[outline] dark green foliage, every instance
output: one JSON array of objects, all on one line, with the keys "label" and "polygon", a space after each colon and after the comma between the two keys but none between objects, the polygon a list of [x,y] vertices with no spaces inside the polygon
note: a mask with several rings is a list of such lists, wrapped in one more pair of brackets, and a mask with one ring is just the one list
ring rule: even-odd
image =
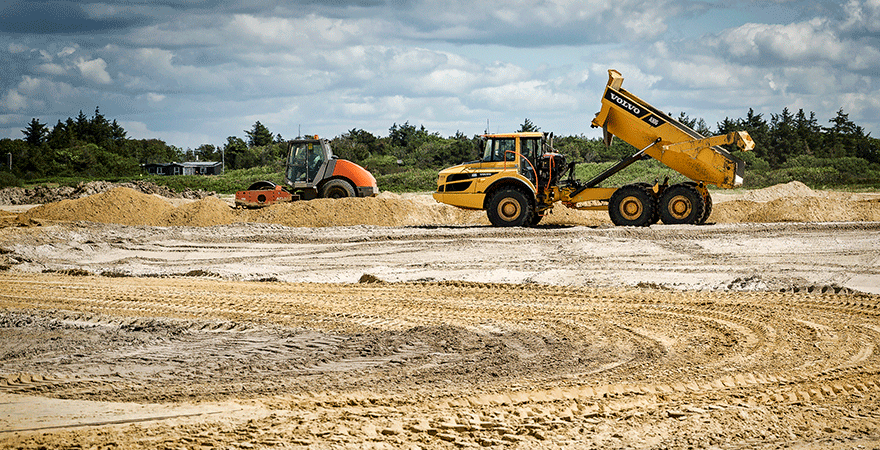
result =
[{"label": "dark green foliage", "polygon": [[[287,147],[286,143],[281,143],[270,140],[268,144],[257,146],[249,146],[240,138],[233,136],[229,136],[222,150],[225,160],[225,167],[229,169],[247,169],[262,166],[270,166],[279,170],[284,166],[284,159],[286,156]],[[207,147],[204,145],[198,148],[203,150],[212,146]]]},{"label": "dark green foliage", "polygon": [[353,129],[331,140],[331,146],[335,155],[341,159],[365,162],[371,158],[388,155],[388,146],[386,140],[380,140],[370,133],[361,129]]},{"label": "dark green foliage", "polygon": [[[109,120],[96,108],[92,118],[80,111],[77,117],[58,121],[51,129],[34,118],[23,131],[24,139],[0,139],[0,157],[11,153],[13,161],[10,183],[46,177],[80,177],[114,179],[141,175],[140,164],[163,163],[185,160],[224,161],[228,175],[220,177],[157,177],[157,182],[174,185],[177,190],[189,187],[232,193],[264,178],[281,183],[287,147],[281,136],[273,134],[258,121],[242,137],[230,136],[222,146],[207,144],[184,151],[157,139],[131,140],[115,120]],[[857,186],[862,187],[880,187],[880,142],[850,120],[842,109],[823,127],[812,112],[783,110],[766,116],[750,109],[742,119],[725,119],[717,125],[717,131],[710,130],[702,119],[692,118],[682,111],[675,119],[706,136],[744,130],[749,132],[756,144],[754,152],[731,151],[746,162],[745,187],[761,187],[797,179],[813,187]],[[336,156],[363,165],[376,176],[381,189],[396,191],[430,191],[435,188],[436,173],[439,169],[479,158],[480,138],[466,136],[460,132],[445,138],[424,128],[407,123],[391,125],[387,137],[380,137],[361,129],[354,128],[332,139],[331,145]],[[576,135],[554,137],[553,147],[572,161],[582,163],[577,170],[578,178],[586,180],[611,164],[635,153],[637,149],[619,139],[614,139],[611,146],[605,146],[601,139]],[[680,174],[651,161],[638,163],[602,184],[611,186],[634,180],[651,182],[668,176],[674,181]],[[540,131],[527,117],[519,131]]]},{"label": "dark green foliage", "polygon": [[96,107],[94,115],[89,119],[81,110],[75,119],[59,120],[51,130],[34,118],[23,132],[25,140],[0,140],[0,152],[13,154],[13,174],[24,179],[34,179],[42,177],[71,177],[108,178],[130,176],[140,173],[140,164],[152,162],[171,162],[180,160],[182,151],[157,139],[143,140],[128,139],[126,131],[115,120],[109,121]]},{"label": "dark green foliage", "polygon": [[275,140],[273,135],[260,121],[256,121],[251,130],[244,130],[248,138],[248,145],[251,147],[263,147],[273,143]]},{"label": "dark green foliage", "polygon": [[25,137],[25,142],[33,146],[38,146],[44,143],[49,132],[46,126],[34,117],[25,130],[21,130]]},{"label": "dark green foliage", "polygon": [[428,192],[436,190],[437,186],[437,171],[433,169],[419,169],[411,168],[401,172],[376,176],[377,183],[381,190],[385,190],[398,193],[407,192]]},{"label": "dark green foliage", "polygon": [[0,171],[0,188],[11,187],[20,187],[24,185],[21,180],[11,173],[7,171]]},{"label": "dark green foliage", "polygon": [[539,132],[541,127],[537,127],[530,119],[526,118],[525,119],[523,125],[522,123],[518,132]]}]

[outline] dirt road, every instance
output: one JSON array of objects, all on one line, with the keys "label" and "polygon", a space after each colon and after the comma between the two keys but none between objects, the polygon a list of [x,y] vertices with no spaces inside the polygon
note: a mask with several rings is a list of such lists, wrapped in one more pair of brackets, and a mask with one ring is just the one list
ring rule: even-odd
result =
[{"label": "dirt road", "polygon": [[655,448],[793,446],[824,446],[839,442],[879,445],[880,358],[874,348],[880,339],[877,297],[861,294],[679,291],[647,288],[604,288],[462,283],[297,284],[178,278],[121,278],[43,274],[2,274],[2,326],[4,380],[0,421],[4,446],[31,448],[114,444],[124,448],[274,447],[431,448],[482,446],[601,448]]},{"label": "dirt road", "polygon": [[531,229],[501,230],[477,223],[398,226],[290,227],[273,223],[235,223],[207,227],[126,225],[85,222],[43,222],[43,227],[0,227],[0,448],[41,448],[374,448],[435,449],[480,447],[529,449],[654,448],[880,448],[880,295],[880,222],[751,223],[633,228],[570,226],[554,223]]}]

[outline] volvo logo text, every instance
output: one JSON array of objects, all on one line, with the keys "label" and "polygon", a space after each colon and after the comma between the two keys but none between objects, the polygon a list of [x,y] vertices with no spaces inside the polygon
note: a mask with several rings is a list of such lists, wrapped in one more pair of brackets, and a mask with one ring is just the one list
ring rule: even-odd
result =
[{"label": "volvo logo text", "polygon": [[627,100],[619,95],[608,89],[608,94],[606,98],[611,101],[615,103],[621,107],[625,109],[634,115],[641,116],[643,112],[640,107],[631,103]]}]

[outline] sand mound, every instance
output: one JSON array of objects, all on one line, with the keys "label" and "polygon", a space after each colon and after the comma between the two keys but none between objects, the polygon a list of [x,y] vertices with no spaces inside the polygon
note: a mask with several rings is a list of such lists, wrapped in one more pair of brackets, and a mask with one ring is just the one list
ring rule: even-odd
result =
[{"label": "sand mound", "polygon": [[484,212],[478,211],[468,211],[440,204],[429,198],[404,197],[391,194],[373,198],[320,199],[276,204],[266,208],[243,211],[249,222],[273,223],[298,227],[348,226],[356,225],[401,226],[467,224],[489,224]]},{"label": "sand mound", "polygon": [[172,209],[171,205],[157,196],[145,194],[126,187],[118,187],[105,192],[74,200],[64,200],[39,206],[28,211],[23,214],[24,220],[38,219],[54,221],[86,221],[132,225],[161,225],[159,219],[165,214]]},{"label": "sand mound", "polygon": [[880,200],[850,200],[847,195],[826,197],[816,195],[805,197],[782,197],[766,202],[760,202],[741,200],[730,201],[716,205],[708,222],[723,223],[743,223],[748,222],[761,223],[784,222],[837,222],[860,221],[880,221]]},{"label": "sand mound", "polygon": [[165,226],[202,226],[223,225],[243,221],[237,217],[231,207],[224,201],[216,197],[211,196],[198,201],[188,203],[172,209],[164,213],[157,222]]},{"label": "sand mound", "polygon": [[[430,195],[384,193],[374,198],[319,199],[276,204],[262,209],[236,209],[217,197],[208,197],[176,207],[157,196],[142,193],[129,188],[119,187],[109,191],[74,200],[65,200],[36,207],[20,215],[17,220],[4,216],[0,227],[44,221],[86,221],[132,225],[163,226],[211,226],[242,222],[257,222],[299,227],[319,227],[360,225],[403,226],[489,225],[485,212],[464,210],[436,202]],[[746,193],[737,199],[716,203],[709,223],[852,221],[880,221],[880,197],[842,193],[814,192],[801,183],[794,182]],[[578,211],[557,205],[542,221],[541,225],[571,225],[594,226],[611,224],[606,211]]]},{"label": "sand mound", "polygon": [[785,197],[808,197],[815,196],[817,193],[804,184],[798,181],[790,181],[792,182],[749,191],[742,195],[741,200],[756,202],[767,202],[779,199]]}]

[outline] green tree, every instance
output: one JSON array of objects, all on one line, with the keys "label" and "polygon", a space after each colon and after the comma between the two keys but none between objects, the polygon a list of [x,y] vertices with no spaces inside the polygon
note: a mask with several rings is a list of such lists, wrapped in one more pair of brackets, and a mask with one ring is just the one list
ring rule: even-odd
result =
[{"label": "green tree", "polygon": [[704,119],[700,118],[690,118],[686,113],[682,111],[676,119],[678,121],[705,137],[710,137],[713,133],[708,127]]},{"label": "green tree", "polygon": [[49,132],[45,124],[42,124],[38,119],[34,118],[32,120],[24,130],[21,130],[25,137],[25,141],[30,145],[35,146],[40,146],[45,142]]},{"label": "green tree", "polygon": [[539,132],[541,127],[537,127],[530,119],[526,118],[525,119],[522,125],[521,123],[520,130],[519,128],[518,132]]},{"label": "green tree", "polygon": [[251,130],[245,130],[248,140],[249,147],[259,147],[271,144],[274,140],[274,136],[260,121],[256,121]]},{"label": "green tree", "polygon": [[[57,124],[52,129],[49,133],[47,138],[47,142],[50,148],[55,149],[65,148],[73,146],[76,140],[73,130],[65,123],[58,120]],[[69,117],[68,122],[72,121]]]},{"label": "green tree", "polygon": [[790,158],[796,156],[803,150],[803,146],[798,144],[798,136],[796,130],[796,126],[795,116],[791,114],[788,108],[784,108],[781,114],[771,114],[771,119],[769,125],[769,129],[767,147],[767,155],[779,164],[783,163]]},{"label": "green tree", "polygon": [[553,145],[555,150],[567,156],[569,161],[586,162],[594,162],[599,160],[599,153],[603,150],[597,147],[604,147],[604,143],[599,140],[592,140],[582,136],[562,136],[554,139]]},{"label": "green tree", "polygon": [[809,118],[801,107],[795,115],[795,133],[797,137],[795,144],[797,150],[797,154],[807,155],[826,156],[821,154],[821,128],[818,124],[815,113],[810,111]]},{"label": "green tree", "polygon": [[252,167],[247,164],[251,163],[248,153],[248,146],[242,139],[235,136],[228,136],[223,150],[225,155],[226,166],[231,169],[238,169]]},{"label": "green tree", "polygon": [[221,157],[220,151],[214,145],[210,144],[202,144],[194,150],[194,154],[197,156],[199,161],[219,161]]}]

